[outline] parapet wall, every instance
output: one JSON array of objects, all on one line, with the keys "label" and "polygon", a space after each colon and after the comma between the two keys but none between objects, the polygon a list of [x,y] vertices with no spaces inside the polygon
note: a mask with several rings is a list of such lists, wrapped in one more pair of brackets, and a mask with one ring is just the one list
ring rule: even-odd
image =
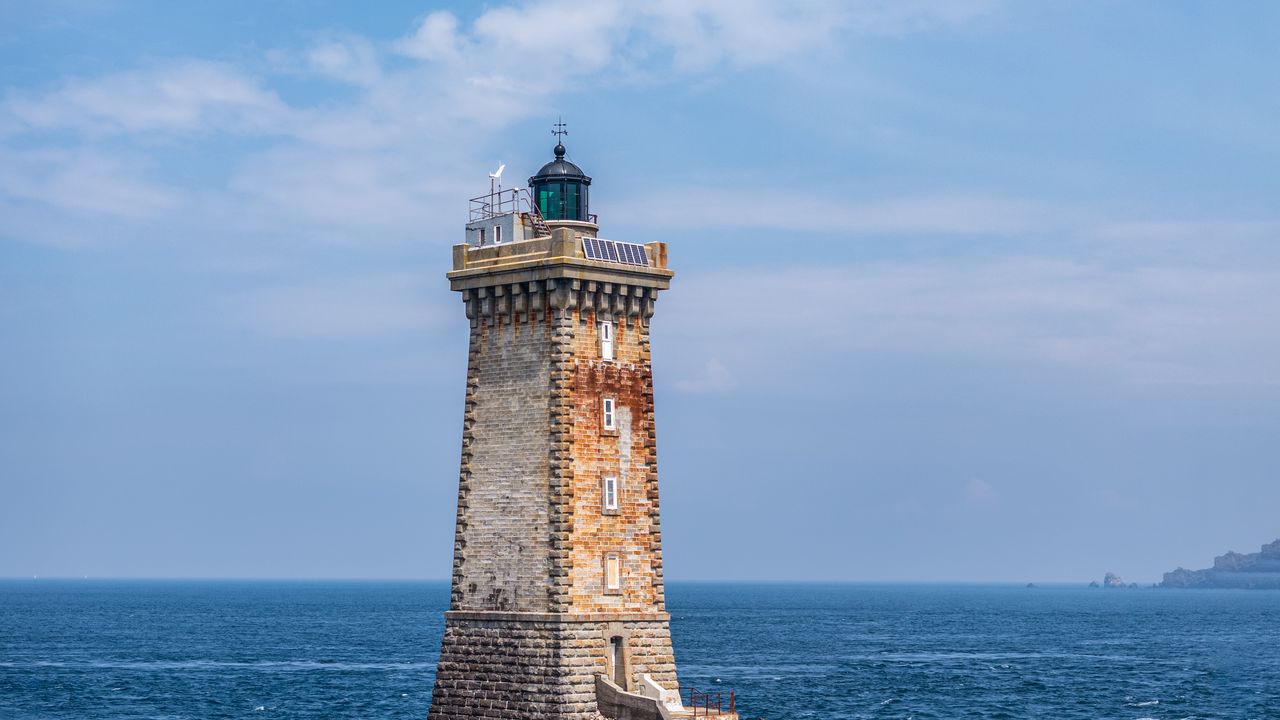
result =
[{"label": "parapet wall", "polygon": [[453,247],[453,270],[447,274],[453,290],[460,291],[553,279],[581,280],[666,290],[674,273],[667,267],[667,248],[665,243],[655,242],[644,244],[649,265],[632,265],[587,258],[582,246],[581,235],[563,227],[554,229],[551,235],[531,240],[487,247],[473,247],[464,243]]}]

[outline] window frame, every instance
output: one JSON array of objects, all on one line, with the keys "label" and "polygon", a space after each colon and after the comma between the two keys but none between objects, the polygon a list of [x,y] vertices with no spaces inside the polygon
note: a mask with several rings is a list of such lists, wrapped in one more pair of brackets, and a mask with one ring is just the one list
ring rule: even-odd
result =
[{"label": "window frame", "polygon": [[620,512],[620,482],[618,476],[614,475],[602,476],[601,483],[601,493],[602,511],[606,514],[615,514]]},{"label": "window frame", "polygon": [[601,360],[612,361],[615,359],[615,330],[613,321],[609,320],[601,320],[598,324],[599,343]]},{"label": "window frame", "polygon": [[609,397],[602,398],[601,421],[601,429],[607,431],[617,431],[617,404],[615,398]]},{"label": "window frame", "polygon": [[[607,553],[604,558],[604,573],[603,584],[606,594],[621,594],[623,582],[622,575],[622,562],[620,553]],[[614,571],[611,578],[611,567]]]}]

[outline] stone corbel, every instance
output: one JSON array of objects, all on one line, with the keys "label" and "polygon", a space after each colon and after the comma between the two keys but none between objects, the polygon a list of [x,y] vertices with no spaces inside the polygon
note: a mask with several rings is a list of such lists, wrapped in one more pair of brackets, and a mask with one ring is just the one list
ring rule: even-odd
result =
[{"label": "stone corbel", "polygon": [[625,319],[626,313],[626,297],[628,293],[628,286],[624,285],[618,285],[615,292],[612,296],[612,310],[615,316]]},{"label": "stone corbel", "polygon": [[613,320],[612,296],[614,288],[612,283],[605,282],[598,285],[599,290],[596,298],[598,319]]},{"label": "stone corbel", "polygon": [[579,307],[579,294],[580,280],[572,279],[574,280],[562,281],[561,284],[566,286],[566,309],[570,311]]},{"label": "stone corbel", "polygon": [[510,311],[510,299],[507,292],[507,286],[503,285],[497,285],[494,289],[496,304],[495,311],[497,315],[502,316],[508,315]]},{"label": "stone corbel", "polygon": [[543,282],[539,281],[534,281],[529,283],[529,297],[528,301],[529,315],[529,319],[531,322],[537,319],[535,315],[542,312],[544,308],[545,299],[543,291]]},{"label": "stone corbel", "polygon": [[547,283],[548,293],[551,306],[557,313],[557,315],[571,307],[571,290],[568,280],[547,279]]},{"label": "stone corbel", "polygon": [[522,318],[527,310],[527,298],[523,288],[523,283],[516,282],[511,287],[512,301],[512,312],[517,322]]},{"label": "stone corbel", "polygon": [[629,316],[640,316],[642,313],[642,306],[644,297],[646,293],[646,289],[642,287],[634,287],[628,299],[628,307],[627,311]]},{"label": "stone corbel", "polygon": [[462,297],[464,304],[466,317],[470,320],[475,320],[479,310],[477,297],[474,290],[468,290],[462,293]]}]

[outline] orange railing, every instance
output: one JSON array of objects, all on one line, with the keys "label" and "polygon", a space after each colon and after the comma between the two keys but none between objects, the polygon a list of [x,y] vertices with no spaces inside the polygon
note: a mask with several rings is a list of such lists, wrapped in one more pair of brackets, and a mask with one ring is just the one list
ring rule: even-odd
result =
[{"label": "orange railing", "polygon": [[700,692],[695,689],[689,689],[689,696],[688,709],[692,710],[694,717],[702,716],[707,717],[725,714],[724,704],[727,698],[727,714],[735,713],[735,695],[733,691],[725,692],[718,691],[714,692]]}]

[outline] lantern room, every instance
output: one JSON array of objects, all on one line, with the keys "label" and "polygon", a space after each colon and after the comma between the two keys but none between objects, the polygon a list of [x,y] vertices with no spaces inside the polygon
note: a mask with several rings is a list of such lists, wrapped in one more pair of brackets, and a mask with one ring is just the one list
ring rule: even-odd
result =
[{"label": "lantern room", "polygon": [[590,222],[594,221],[589,212],[589,187],[592,181],[577,165],[565,159],[566,149],[560,142],[554,148],[555,159],[542,167],[529,181],[531,194],[543,218],[548,221],[560,220]]}]

